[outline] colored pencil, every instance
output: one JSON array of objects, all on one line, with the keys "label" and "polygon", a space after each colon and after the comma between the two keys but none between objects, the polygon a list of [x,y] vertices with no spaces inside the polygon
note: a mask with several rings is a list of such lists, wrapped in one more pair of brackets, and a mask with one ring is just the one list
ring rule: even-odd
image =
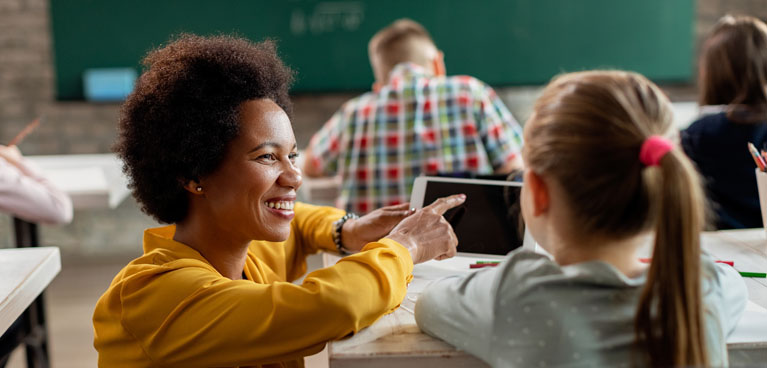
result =
[{"label": "colored pencil", "polygon": [[481,268],[488,267],[494,267],[499,265],[499,263],[484,263],[482,264],[470,264],[469,267],[471,269]]},{"label": "colored pencil", "polygon": [[475,264],[489,264],[500,263],[500,261],[476,261]]},{"label": "colored pencil", "polygon": [[761,278],[767,278],[767,273],[751,272],[745,272],[741,271],[739,272],[742,277]]},{"label": "colored pencil", "polygon": [[[727,264],[733,267],[734,267],[734,261],[720,260],[716,260],[713,262]],[[639,258],[639,261],[643,263],[649,263],[651,262],[651,258]]]},{"label": "colored pencil", "polygon": [[38,126],[40,122],[40,118],[38,118],[28,124],[8,143],[8,146],[13,146],[18,144],[30,133]]},{"label": "colored pencil", "polygon": [[766,171],[767,169],[767,162],[763,159],[759,153],[759,152],[751,142],[747,142],[748,149],[753,159],[760,170],[761,171]]}]

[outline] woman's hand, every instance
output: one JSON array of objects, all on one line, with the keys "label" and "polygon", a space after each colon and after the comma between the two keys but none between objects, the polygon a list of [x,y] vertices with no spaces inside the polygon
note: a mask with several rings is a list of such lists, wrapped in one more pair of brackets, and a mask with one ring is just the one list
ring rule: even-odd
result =
[{"label": "woman's hand", "polygon": [[410,209],[409,203],[404,203],[398,205],[383,207],[373,211],[357,219],[347,221],[343,226],[341,237],[344,248],[353,251],[360,251],[367,243],[376,241],[384,237],[398,224],[405,218],[413,213]]},{"label": "woman's hand", "polygon": [[439,260],[455,256],[458,240],[452,228],[442,215],[448,210],[462,204],[466,198],[464,193],[447,197],[439,198],[430,205],[418,211],[401,221],[386,238],[394,240],[406,247],[410,252],[414,264],[424,262],[435,258]]}]

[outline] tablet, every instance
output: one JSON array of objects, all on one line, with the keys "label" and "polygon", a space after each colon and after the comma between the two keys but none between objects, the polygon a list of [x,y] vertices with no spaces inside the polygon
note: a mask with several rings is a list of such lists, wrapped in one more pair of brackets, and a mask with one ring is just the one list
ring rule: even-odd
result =
[{"label": "tablet", "polygon": [[412,207],[419,209],[441,197],[463,193],[467,196],[465,204],[447,211],[444,215],[453,227],[458,239],[458,253],[472,253],[502,255],[520,247],[535,251],[535,243],[525,229],[521,214],[520,199],[522,183],[506,181],[422,176],[415,179],[410,202]]}]

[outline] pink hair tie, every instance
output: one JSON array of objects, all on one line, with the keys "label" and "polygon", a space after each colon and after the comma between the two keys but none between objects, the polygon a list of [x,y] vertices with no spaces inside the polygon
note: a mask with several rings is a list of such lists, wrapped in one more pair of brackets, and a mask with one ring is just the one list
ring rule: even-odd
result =
[{"label": "pink hair tie", "polygon": [[674,147],[673,143],[669,140],[661,136],[654,135],[647,138],[642,145],[639,156],[640,162],[646,166],[658,166],[662,157]]}]

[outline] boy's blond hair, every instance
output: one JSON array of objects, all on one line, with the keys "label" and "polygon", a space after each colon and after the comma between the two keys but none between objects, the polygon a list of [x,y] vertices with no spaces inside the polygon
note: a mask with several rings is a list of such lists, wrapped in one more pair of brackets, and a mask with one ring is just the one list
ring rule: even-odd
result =
[{"label": "boy's blond hair", "polygon": [[368,47],[370,61],[377,81],[383,83],[387,81],[388,75],[397,64],[404,62],[411,62],[429,68],[438,51],[430,35],[422,25],[412,20],[403,18],[380,30],[371,38]]}]

